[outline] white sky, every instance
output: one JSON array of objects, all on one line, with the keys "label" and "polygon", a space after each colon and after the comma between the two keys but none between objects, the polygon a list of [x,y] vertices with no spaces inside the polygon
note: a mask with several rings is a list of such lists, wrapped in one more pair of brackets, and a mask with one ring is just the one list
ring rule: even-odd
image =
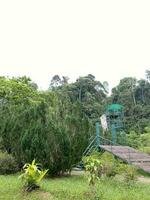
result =
[{"label": "white sky", "polygon": [[78,76],[83,76],[90,73],[96,76],[98,80],[103,81],[107,80],[111,86],[115,86],[122,77],[129,76],[135,76],[138,78],[144,77],[145,70],[150,68],[150,0],[0,0],[0,75],[17,76],[26,75],[31,77],[39,85],[41,89],[47,89],[52,76],[56,74],[69,76],[73,82]]}]

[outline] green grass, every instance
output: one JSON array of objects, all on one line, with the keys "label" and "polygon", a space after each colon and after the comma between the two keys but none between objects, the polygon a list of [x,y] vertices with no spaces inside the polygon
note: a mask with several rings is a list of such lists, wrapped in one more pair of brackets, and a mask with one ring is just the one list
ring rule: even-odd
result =
[{"label": "green grass", "polygon": [[[20,179],[16,176],[0,176],[0,200],[56,200],[87,200],[94,199],[92,193],[89,189],[86,178],[83,176],[78,176],[66,177],[50,179],[45,179],[41,184],[41,189],[38,191],[29,193],[29,194],[22,191],[22,183]],[[94,190],[97,191],[97,196],[99,196],[98,200],[150,200],[150,185],[146,184],[139,183],[135,183],[129,187],[125,182],[114,179],[109,178],[99,181],[99,182]]]}]

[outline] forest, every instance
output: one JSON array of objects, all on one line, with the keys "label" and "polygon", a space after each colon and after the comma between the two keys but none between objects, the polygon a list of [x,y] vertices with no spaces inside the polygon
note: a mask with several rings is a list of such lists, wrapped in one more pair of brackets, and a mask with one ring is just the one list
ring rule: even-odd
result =
[{"label": "forest", "polygon": [[[150,72],[148,69],[145,74],[145,78],[138,80],[133,77],[126,77],[120,80],[119,84],[113,88],[110,96],[108,93],[108,85],[107,81],[103,83],[95,79],[94,75],[90,74],[83,77],[79,77],[74,83],[69,83],[69,78],[64,76],[55,75],[50,81],[49,88],[45,91],[38,90],[37,84],[27,77],[15,77],[11,78],[5,77],[0,77],[0,148],[2,152],[5,152],[14,157],[19,169],[27,162],[30,162],[34,159],[38,160],[44,167],[49,169],[49,175],[58,175],[71,170],[81,159],[83,152],[89,143],[89,139],[95,132],[95,123],[100,120],[100,116],[105,112],[107,105],[114,103],[118,103],[124,106],[124,128],[128,138],[129,145],[136,148],[141,148],[148,153],[150,153]],[[8,173],[10,173],[17,168],[8,169]]]}]

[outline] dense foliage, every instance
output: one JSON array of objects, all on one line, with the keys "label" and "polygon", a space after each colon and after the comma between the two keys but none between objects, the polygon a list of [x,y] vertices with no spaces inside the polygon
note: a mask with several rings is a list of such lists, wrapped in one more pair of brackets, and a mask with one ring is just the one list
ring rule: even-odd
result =
[{"label": "dense foliage", "polygon": [[143,132],[144,128],[149,125],[150,125],[150,79],[149,77],[150,71],[146,71],[146,79],[137,80],[137,79],[130,77],[123,78],[120,82],[119,85],[112,89],[112,94],[109,100],[110,102],[119,103],[123,105],[124,106],[125,118],[125,126],[127,131],[132,130],[140,132]]},{"label": "dense foliage", "polygon": [[61,174],[68,171],[80,161],[83,153],[89,142],[89,138],[95,133],[95,123],[104,112],[107,104],[114,103],[119,103],[124,106],[125,116],[125,129],[127,133],[131,133],[127,137],[129,145],[138,148],[143,148],[144,151],[149,151],[149,135],[150,131],[144,129],[150,125],[150,71],[146,71],[146,79],[138,80],[131,77],[127,77],[121,80],[118,86],[112,89],[112,95],[108,97],[108,85],[106,81],[103,85],[100,81],[95,80],[94,76],[90,74],[84,77],[80,77],[73,83],[68,83],[68,77],[60,77],[57,75],[52,78],[48,91],[39,91],[36,84],[32,82],[30,78],[25,77],[11,78],[0,77],[0,149],[5,152],[12,155],[21,169],[24,163],[30,162],[35,159],[42,164],[44,168],[49,169],[49,174],[55,175]]},{"label": "dense foliage", "polygon": [[0,174],[4,174],[2,175],[16,173],[18,171],[18,167],[16,162],[14,158],[11,154],[9,154],[6,152],[1,152],[0,150]]},{"label": "dense foliage", "polygon": [[144,132],[142,134],[134,131],[131,131],[127,136],[128,145],[138,149],[148,154],[150,154],[150,127],[146,127],[144,130]]},{"label": "dense foliage", "polygon": [[107,152],[101,153],[93,152],[90,156],[84,157],[83,160],[84,166],[86,171],[88,171],[88,176],[89,176],[88,180],[90,185],[95,185],[97,180],[98,180],[102,177],[112,177],[116,175],[122,175],[123,178],[125,182],[130,183],[133,181],[135,181],[137,176],[137,172],[135,167],[131,165],[128,165],[117,159],[111,154]]},{"label": "dense foliage", "polygon": [[82,111],[80,102],[77,101],[72,103],[68,95],[64,94],[63,92],[57,91],[39,92],[28,83],[25,83],[17,79],[12,79],[0,78],[0,117],[1,121],[0,126],[1,148],[14,156],[20,167],[26,162],[30,162],[35,158],[38,162],[42,163],[44,167],[49,169],[49,173],[54,175],[55,174],[63,173],[70,170],[81,158],[82,154],[88,143],[88,139],[92,131],[92,125],[88,118]]},{"label": "dense foliage", "polygon": [[96,81],[94,76],[90,74],[87,76],[83,77],[79,77],[74,83],[68,84],[67,84],[66,80],[64,83],[64,76],[62,79],[58,76],[54,76],[51,81],[50,86],[50,88],[54,91],[60,91],[62,94],[62,92],[68,96],[72,103],[79,101],[81,106],[82,112],[83,113],[92,121],[94,122],[99,120],[99,118],[103,113],[105,109],[105,106],[104,106],[106,102],[107,86],[106,88],[107,83],[105,82],[103,85],[100,81]]}]

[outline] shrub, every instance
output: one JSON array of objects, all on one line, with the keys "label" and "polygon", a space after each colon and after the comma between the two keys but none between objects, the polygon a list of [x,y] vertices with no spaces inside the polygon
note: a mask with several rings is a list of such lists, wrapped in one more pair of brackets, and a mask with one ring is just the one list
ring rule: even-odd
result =
[{"label": "shrub", "polygon": [[124,173],[124,178],[126,183],[131,183],[136,181],[137,177],[137,171],[135,167],[130,165],[126,165],[126,167]]},{"label": "shrub", "polygon": [[142,147],[139,149],[145,153],[150,155],[150,147]]},{"label": "shrub", "polygon": [[128,134],[127,135],[127,142],[128,146],[130,146],[134,148],[139,148],[141,145],[142,144],[140,138],[140,134],[135,132],[136,131],[132,131]]},{"label": "shrub", "polygon": [[[93,178],[97,179],[97,177],[105,176],[108,177],[114,176],[117,174],[124,175],[125,181],[137,179],[136,178],[136,169],[132,166],[128,165],[117,159],[111,154],[107,152],[105,152],[102,154],[96,152],[95,154],[95,152],[90,155],[92,156],[84,157],[83,159],[83,163],[86,171],[89,171],[91,177],[89,178],[92,179]],[[93,173],[94,175],[94,176],[92,175]]]},{"label": "shrub", "polygon": [[99,168],[99,176],[108,176],[106,177],[115,176],[117,174],[121,173],[124,164],[120,161],[116,159],[115,158],[111,153],[105,152],[101,154],[98,152],[95,153],[95,152],[91,155],[94,159],[95,158],[99,160],[101,164],[101,168]]},{"label": "shrub", "polygon": [[148,133],[141,134],[140,138],[142,146],[144,146],[145,148],[145,146],[149,147],[150,145],[150,132]]},{"label": "shrub", "polygon": [[100,175],[104,175],[108,177],[116,175],[118,172],[118,168],[120,163],[119,161],[115,159],[113,155],[107,152],[106,152],[102,154],[100,158],[100,160],[102,164],[102,167],[100,172],[99,170]]},{"label": "shrub", "polygon": [[96,181],[99,179],[98,175],[99,169],[100,171],[101,165],[100,160],[97,159],[91,156],[89,156],[84,158],[83,159],[83,160],[85,168],[86,171],[89,172],[89,176],[88,179],[89,185],[95,185]]},{"label": "shrub", "polygon": [[27,163],[28,164],[25,164],[23,168],[24,172],[23,174],[18,177],[22,178],[25,182],[25,190],[29,192],[38,188],[39,188],[39,185],[38,185],[40,181],[41,181],[48,171],[49,170],[42,170],[40,169],[40,165],[34,162],[36,161],[34,159],[31,164]]},{"label": "shrub", "polygon": [[5,152],[0,152],[0,174],[11,174],[17,172],[18,168],[18,167],[14,158],[12,155]]}]

